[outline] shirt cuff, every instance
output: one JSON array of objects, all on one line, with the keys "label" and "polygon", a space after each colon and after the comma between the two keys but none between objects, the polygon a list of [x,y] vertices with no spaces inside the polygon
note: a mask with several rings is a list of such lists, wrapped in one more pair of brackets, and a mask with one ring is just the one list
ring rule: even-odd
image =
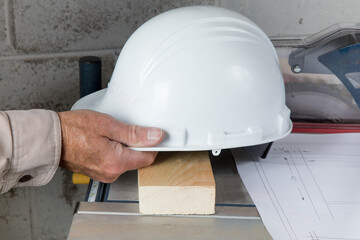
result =
[{"label": "shirt cuff", "polygon": [[23,186],[39,186],[47,184],[52,178],[58,167],[61,155],[61,128],[59,119],[57,113],[49,110],[29,110],[25,111],[6,111],[9,120],[12,136],[12,156],[10,159],[10,169],[4,177],[5,182],[1,192],[5,192],[14,187]]},{"label": "shirt cuff", "polygon": [[7,159],[12,157],[12,138],[9,120],[8,117],[5,112],[0,112],[0,158],[4,158]]}]

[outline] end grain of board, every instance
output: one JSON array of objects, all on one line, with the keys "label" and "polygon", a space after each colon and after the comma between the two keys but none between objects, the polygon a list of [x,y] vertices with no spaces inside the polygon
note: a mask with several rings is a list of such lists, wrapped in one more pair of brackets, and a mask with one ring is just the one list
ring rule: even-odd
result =
[{"label": "end grain of board", "polygon": [[204,151],[200,152],[163,152],[159,153],[153,165],[145,168],[139,169],[139,200],[140,212],[146,214],[215,214],[215,182],[208,153]]}]

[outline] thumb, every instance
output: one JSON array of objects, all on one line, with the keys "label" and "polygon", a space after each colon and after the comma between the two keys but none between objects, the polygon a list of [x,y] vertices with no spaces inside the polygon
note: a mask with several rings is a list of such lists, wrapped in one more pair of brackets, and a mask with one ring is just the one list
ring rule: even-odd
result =
[{"label": "thumb", "polygon": [[110,131],[109,138],[112,140],[123,143],[131,147],[149,147],[154,146],[158,144],[162,141],[164,137],[164,131],[158,128],[148,127],[143,127],[135,125],[130,125],[114,120],[116,121],[112,127],[111,126]]}]

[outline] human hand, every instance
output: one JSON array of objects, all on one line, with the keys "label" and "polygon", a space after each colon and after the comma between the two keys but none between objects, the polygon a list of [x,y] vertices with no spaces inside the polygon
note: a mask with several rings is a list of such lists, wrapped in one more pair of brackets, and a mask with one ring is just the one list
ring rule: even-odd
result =
[{"label": "human hand", "polygon": [[163,131],[157,128],[149,128],[131,125],[120,122],[108,115],[88,110],[78,110],[58,113],[60,119],[62,136],[62,153],[60,162],[60,166],[74,172],[85,174],[95,180],[108,183],[113,182],[123,173],[127,171],[147,166],[154,162],[157,152],[141,152],[130,149],[126,146],[137,147],[148,147],[158,145],[162,140],[164,135]]}]

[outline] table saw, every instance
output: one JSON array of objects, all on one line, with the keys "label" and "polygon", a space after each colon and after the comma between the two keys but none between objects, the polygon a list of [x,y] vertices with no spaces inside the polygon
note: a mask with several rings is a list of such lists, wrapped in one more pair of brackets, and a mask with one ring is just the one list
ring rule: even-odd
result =
[{"label": "table saw", "polygon": [[[128,172],[120,176],[118,180],[111,184],[105,184],[94,181],[90,181],[87,195],[84,202],[79,203],[75,211],[73,220],[68,239],[245,239],[272,239],[265,227],[255,206],[239,176],[234,160],[230,150],[222,150],[221,154],[215,157],[209,152],[216,185],[216,213],[212,215],[170,215],[162,216],[139,214],[137,171]],[[280,38],[272,39],[278,53],[281,67],[285,80],[287,102],[292,112],[292,118],[298,121],[306,122],[345,123],[359,123],[360,116],[359,105],[359,65],[352,62],[351,59],[356,59],[358,55],[360,27],[356,25],[336,25],[312,36],[299,39]],[[268,145],[248,148],[247,150],[258,152],[259,156],[265,153]],[[336,60],[340,60],[337,64],[331,64]],[[345,68],[346,72],[340,71]]]}]

